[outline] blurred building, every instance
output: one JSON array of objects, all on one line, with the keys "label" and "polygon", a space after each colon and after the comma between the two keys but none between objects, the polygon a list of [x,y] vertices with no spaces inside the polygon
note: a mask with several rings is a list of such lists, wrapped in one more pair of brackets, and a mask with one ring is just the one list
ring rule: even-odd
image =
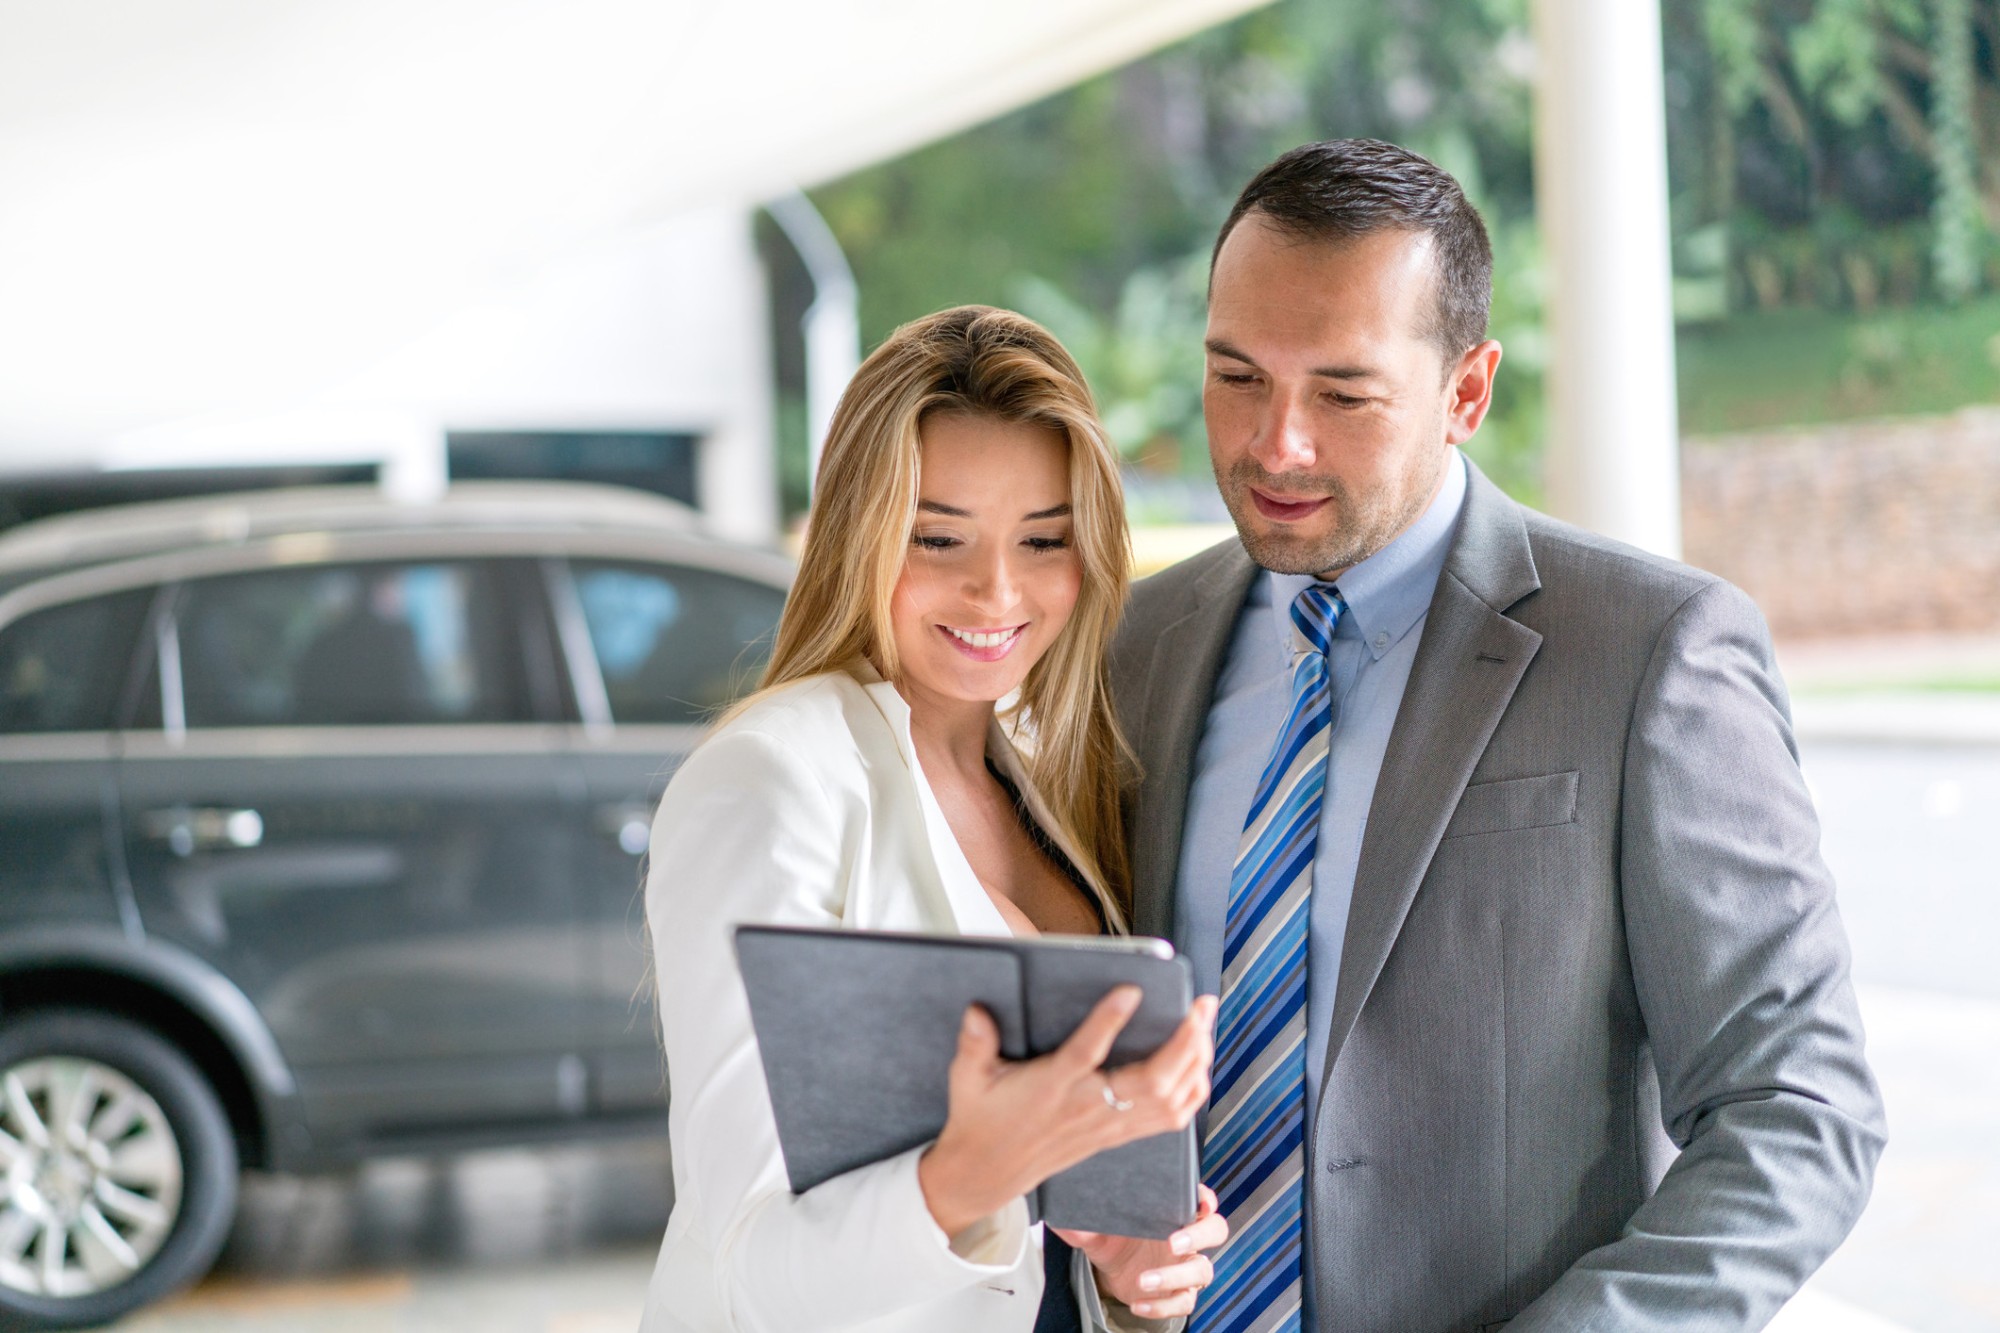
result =
[{"label": "blurred building", "polygon": [[[719,533],[758,541],[775,535],[779,518],[770,304],[751,224],[759,205],[1025,103],[1255,6],[1257,0],[1030,0],[1003,8],[938,6],[905,0],[859,8],[781,2],[712,7],[687,0],[585,0],[492,7],[451,0],[225,0],[215,3],[93,0],[0,13],[0,523],[79,504],[235,486],[375,477],[395,495],[432,495],[452,476],[570,476],[633,483],[698,504]],[[859,338],[821,290],[811,305],[808,423],[823,423]],[[816,278],[829,271],[806,226],[779,219]]]}]

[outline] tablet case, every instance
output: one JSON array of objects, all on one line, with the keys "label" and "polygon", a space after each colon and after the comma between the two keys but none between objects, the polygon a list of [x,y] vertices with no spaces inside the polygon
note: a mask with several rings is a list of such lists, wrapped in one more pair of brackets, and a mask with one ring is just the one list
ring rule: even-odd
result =
[{"label": "tablet case", "polygon": [[[1111,988],[1129,982],[1142,988],[1141,1004],[1114,1044],[1110,1068],[1145,1058],[1171,1035],[1192,1001],[1191,969],[1163,940],[1106,936],[980,937],[744,925],[736,930],[736,944],[791,1188],[801,1193],[834,1176],[934,1140],[945,1122],[948,1106],[947,1074],[968,1004],[983,1004],[999,1024],[1002,1055],[1017,1060],[1055,1050]],[[1102,1152],[1043,1183],[1030,1208],[1054,1227],[1163,1239],[1195,1218],[1198,1165],[1193,1126]]]}]

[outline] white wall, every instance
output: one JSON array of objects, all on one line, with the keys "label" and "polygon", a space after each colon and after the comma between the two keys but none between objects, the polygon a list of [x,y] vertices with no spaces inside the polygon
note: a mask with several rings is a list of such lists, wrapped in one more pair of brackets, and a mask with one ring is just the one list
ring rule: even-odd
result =
[{"label": "white wall", "polygon": [[241,396],[255,405],[228,412],[153,424],[38,455],[35,463],[143,467],[386,460],[391,488],[417,496],[443,482],[443,435],[450,430],[641,430],[690,432],[703,437],[698,473],[703,507],[717,531],[755,541],[774,535],[777,519],[767,295],[746,209],[709,208],[506,279],[400,348],[311,392],[256,402],[257,385],[245,382]]}]

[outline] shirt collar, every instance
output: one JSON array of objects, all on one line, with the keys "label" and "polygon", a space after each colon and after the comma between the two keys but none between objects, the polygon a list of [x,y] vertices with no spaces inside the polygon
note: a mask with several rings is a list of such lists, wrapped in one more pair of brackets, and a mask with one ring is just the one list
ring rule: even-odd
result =
[{"label": "shirt collar", "polygon": [[[1377,661],[1419,622],[1427,610],[1450,549],[1467,489],[1464,457],[1455,450],[1438,494],[1418,519],[1382,549],[1349,569],[1336,583],[1347,610],[1336,627],[1335,638],[1359,639]],[[1280,613],[1273,617],[1283,661],[1291,660],[1292,632],[1288,609],[1301,591],[1316,581],[1312,575],[1289,575],[1266,571],[1261,580],[1263,594]]]}]

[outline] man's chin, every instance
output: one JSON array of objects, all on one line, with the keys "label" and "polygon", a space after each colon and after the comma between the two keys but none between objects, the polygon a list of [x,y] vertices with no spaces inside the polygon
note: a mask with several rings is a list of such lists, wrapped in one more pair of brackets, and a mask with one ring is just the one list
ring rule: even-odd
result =
[{"label": "man's chin", "polygon": [[1344,569],[1357,562],[1343,541],[1327,535],[1313,536],[1271,527],[1257,522],[1247,524],[1239,520],[1236,526],[1249,556],[1262,568],[1281,574],[1316,575]]}]

